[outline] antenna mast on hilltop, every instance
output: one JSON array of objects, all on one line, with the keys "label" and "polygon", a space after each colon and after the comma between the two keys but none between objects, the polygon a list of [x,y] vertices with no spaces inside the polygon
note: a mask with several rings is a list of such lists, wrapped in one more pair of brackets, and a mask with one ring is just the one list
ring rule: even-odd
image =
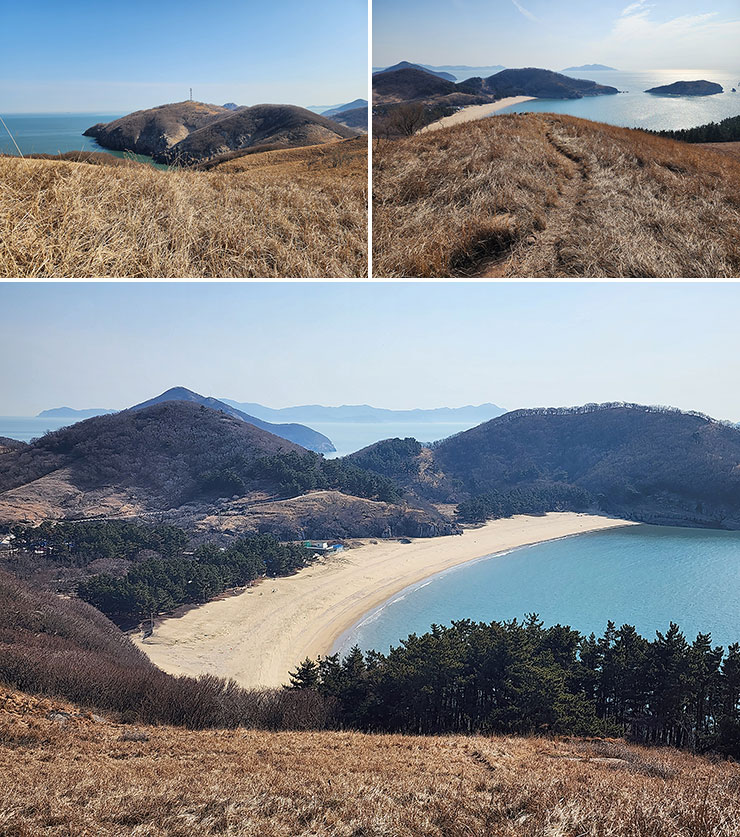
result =
[{"label": "antenna mast on hilltop", "polygon": [[193,100],[192,89],[191,87],[190,89],[190,101],[192,101]]}]

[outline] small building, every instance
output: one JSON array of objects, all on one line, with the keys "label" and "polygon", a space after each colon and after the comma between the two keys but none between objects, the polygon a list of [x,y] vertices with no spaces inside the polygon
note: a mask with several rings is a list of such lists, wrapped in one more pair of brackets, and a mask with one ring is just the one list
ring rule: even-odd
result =
[{"label": "small building", "polygon": [[315,541],[307,540],[303,542],[305,548],[314,550],[324,552],[329,550],[329,543],[326,541]]}]

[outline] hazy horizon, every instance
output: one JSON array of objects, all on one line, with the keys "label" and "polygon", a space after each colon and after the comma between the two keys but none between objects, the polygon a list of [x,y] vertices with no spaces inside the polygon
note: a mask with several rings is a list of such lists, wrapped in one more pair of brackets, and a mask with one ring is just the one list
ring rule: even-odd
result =
[{"label": "hazy horizon", "polygon": [[393,409],[431,408],[492,402],[507,409],[617,401],[657,404],[704,412],[718,419],[740,420],[740,396],[728,383],[740,375],[740,337],[736,325],[740,288],[735,284],[635,283],[523,283],[519,284],[433,283],[152,283],[8,283],[2,286],[4,328],[0,336],[0,353],[15,362],[4,366],[1,379],[0,415],[29,417],[54,407],[121,409],[147,399],[177,385],[208,395],[272,406],[366,404]]},{"label": "hazy horizon", "polygon": [[367,0],[327,0],[316,7],[294,0],[264,5],[216,0],[205,9],[190,0],[152,4],[134,0],[124,10],[83,0],[70,9],[48,0],[40,0],[33,8],[8,6],[4,14],[5,29],[15,35],[5,46],[6,59],[0,77],[1,113],[34,114],[124,113],[188,99],[191,86],[194,99],[219,105],[231,101],[241,105],[272,103],[306,106],[333,105],[367,96]]},{"label": "hazy horizon", "polygon": [[391,0],[373,0],[373,66],[390,66],[402,60],[433,65],[502,65],[513,68],[535,66],[557,70],[585,64],[601,63],[622,70],[721,69],[740,66],[736,49],[740,38],[740,11],[735,0],[652,0],[605,0],[599,4],[578,0],[563,0],[557,4],[542,0],[408,0],[402,5]]}]

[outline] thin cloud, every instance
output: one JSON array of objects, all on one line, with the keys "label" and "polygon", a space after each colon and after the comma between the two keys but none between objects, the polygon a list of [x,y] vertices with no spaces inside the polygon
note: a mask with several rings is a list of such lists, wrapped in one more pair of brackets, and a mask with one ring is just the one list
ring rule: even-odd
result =
[{"label": "thin cloud", "polygon": [[520,13],[529,19],[533,21],[538,21],[538,18],[528,10],[521,5],[517,0],[512,0],[513,5],[517,8]]},{"label": "thin cloud", "polygon": [[718,12],[686,14],[660,20],[655,13],[656,5],[648,0],[634,0],[614,19],[609,35],[597,46],[602,55],[611,56],[613,61],[620,60],[623,66],[630,62],[634,67],[665,66],[672,67],[683,66],[688,57],[691,66],[710,67],[720,66],[736,54],[736,45],[740,32],[740,20],[722,20]]},{"label": "thin cloud", "polygon": [[639,0],[631,4],[624,9],[621,14],[623,17],[631,15],[636,12],[645,10],[645,6],[646,0]]}]

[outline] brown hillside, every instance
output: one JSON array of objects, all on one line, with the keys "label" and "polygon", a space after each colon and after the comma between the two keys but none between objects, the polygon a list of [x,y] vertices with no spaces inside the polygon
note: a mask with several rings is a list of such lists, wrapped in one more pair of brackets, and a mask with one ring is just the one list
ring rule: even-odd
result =
[{"label": "brown hillside", "polygon": [[607,837],[735,837],[740,816],[740,767],[730,762],[716,763],[675,751],[638,748],[618,741],[494,738],[376,736],[347,732],[267,732],[248,730],[186,730],[163,726],[131,726],[82,712],[71,705],[0,690],[0,833],[11,835],[52,835],[182,837],[230,834],[236,837],[538,837]]},{"label": "brown hillside", "polygon": [[212,172],[157,170],[149,166],[105,168],[78,163],[0,157],[0,277],[362,277],[367,275],[367,139],[352,146],[332,143],[326,154],[316,154],[310,167],[277,166],[265,155],[255,155],[247,168],[222,169]]},{"label": "brown hillside", "polygon": [[740,141],[736,142],[724,142],[698,143],[697,146],[709,150],[725,154],[726,154],[740,161]]},{"label": "brown hillside", "polygon": [[296,106],[264,104],[237,110],[192,132],[164,155],[170,158],[184,162],[207,160],[219,154],[269,143],[281,147],[293,147],[311,145],[354,137],[357,132],[328,118]]},{"label": "brown hillside", "polygon": [[209,123],[231,113],[229,109],[220,106],[198,102],[185,101],[134,112],[109,123],[99,123],[86,130],[84,135],[93,137],[105,148],[122,151],[131,151],[141,154],[158,157],[191,133]]},{"label": "brown hillside", "polygon": [[454,93],[458,91],[458,84],[437,77],[425,71],[410,68],[380,73],[373,76],[373,103],[388,103],[425,98]]},{"label": "brown hillside", "polygon": [[544,114],[510,114],[457,126],[393,142],[380,142],[374,152],[374,271],[379,277],[515,276],[556,277],[738,277],[740,268],[740,162],[699,147],[568,116]]}]

